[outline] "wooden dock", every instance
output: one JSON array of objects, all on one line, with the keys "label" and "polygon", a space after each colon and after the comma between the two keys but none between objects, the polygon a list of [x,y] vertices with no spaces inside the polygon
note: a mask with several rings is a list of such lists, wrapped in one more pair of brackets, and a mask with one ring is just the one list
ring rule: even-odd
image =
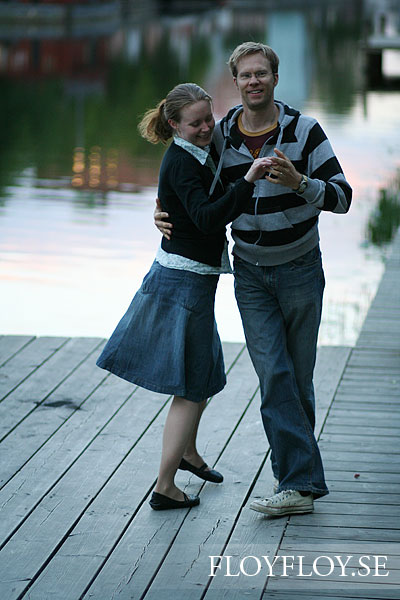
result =
[{"label": "wooden dock", "polygon": [[[252,498],[271,494],[272,482],[268,447],[260,419],[258,383],[243,344],[224,344],[228,381],[226,388],[211,400],[203,416],[198,445],[208,463],[215,466],[226,476],[223,485],[205,483],[185,472],[179,472],[177,483],[190,493],[200,493],[201,505],[190,510],[155,512],[147,506],[159,464],[162,429],[170,398],[134,387],[94,366],[104,339],[14,336],[0,336],[0,450],[1,454],[0,499],[0,599],[28,598],[38,600],[119,599],[174,600],[311,599],[400,599],[400,235],[397,238],[383,278],[355,348],[319,347],[315,378],[317,402],[317,428],[330,494],[316,502],[314,514],[271,519],[247,509]],[[214,576],[210,577],[212,556],[223,556]],[[265,556],[271,561],[280,555],[270,573]]]}]

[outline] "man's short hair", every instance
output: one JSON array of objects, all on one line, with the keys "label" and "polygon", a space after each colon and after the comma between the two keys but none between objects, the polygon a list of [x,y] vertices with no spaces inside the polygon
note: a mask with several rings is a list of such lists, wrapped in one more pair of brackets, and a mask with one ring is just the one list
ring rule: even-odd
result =
[{"label": "man's short hair", "polygon": [[256,42],[245,42],[235,48],[230,57],[227,64],[228,64],[233,76],[236,77],[238,72],[237,67],[239,60],[248,55],[259,53],[261,53],[269,60],[273,74],[278,74],[279,58],[272,48],[264,44]]}]

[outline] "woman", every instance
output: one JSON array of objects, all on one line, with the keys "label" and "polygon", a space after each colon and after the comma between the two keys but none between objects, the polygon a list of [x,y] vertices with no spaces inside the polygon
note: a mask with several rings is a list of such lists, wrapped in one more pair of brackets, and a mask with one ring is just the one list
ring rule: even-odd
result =
[{"label": "woman", "polygon": [[169,240],[163,238],[155,260],[127,311],[109,340],[97,362],[99,366],[144,388],[174,395],[164,428],[161,463],[158,478],[150,503],[153,509],[185,508],[199,504],[199,496],[188,496],[175,485],[174,478],[178,468],[190,471],[205,480],[220,483],[224,478],[217,471],[209,469],[197,451],[196,438],[200,418],[208,398],[222,390],[226,382],[221,344],[214,319],[214,300],[219,274],[230,271],[224,227],[240,214],[252,196],[255,180],[266,175],[267,165],[264,159],[257,159],[246,174],[235,183],[229,191],[225,191],[215,171],[215,165],[210,155],[210,144],[215,123],[212,112],[211,97],[199,86],[188,83],[176,86],[155,109],[147,111],[139,126],[140,134],[152,143],[165,143],[173,136],[173,142],[165,153],[160,170],[158,195],[174,226],[174,236]]}]

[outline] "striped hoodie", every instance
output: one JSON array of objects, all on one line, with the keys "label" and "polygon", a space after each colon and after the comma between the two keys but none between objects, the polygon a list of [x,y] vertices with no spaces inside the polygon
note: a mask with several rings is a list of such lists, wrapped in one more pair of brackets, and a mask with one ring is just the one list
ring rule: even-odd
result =
[{"label": "striped hoodie", "polygon": [[[291,160],[298,172],[309,177],[307,189],[301,195],[286,187],[274,184],[264,179],[256,181],[253,197],[247,204],[243,213],[232,222],[233,254],[255,265],[271,266],[285,263],[301,256],[319,243],[318,218],[321,210],[342,213],[348,212],[351,202],[352,192],[326,135],[316,119],[303,115],[298,111],[279,101],[274,101],[280,110],[277,133],[262,147],[259,157],[275,156],[274,147],[278,148]],[[238,130],[237,119],[244,107],[240,105],[233,108],[217,125],[214,131],[213,141],[220,157],[217,175],[222,170],[222,176],[232,182],[245,175],[253,160]]]}]

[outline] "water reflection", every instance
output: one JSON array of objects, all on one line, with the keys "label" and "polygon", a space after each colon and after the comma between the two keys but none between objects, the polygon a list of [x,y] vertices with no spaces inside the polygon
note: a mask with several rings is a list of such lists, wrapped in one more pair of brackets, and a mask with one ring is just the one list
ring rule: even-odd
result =
[{"label": "water reflection", "polygon": [[[173,85],[184,80],[193,80],[205,86],[215,98],[215,111],[221,117],[237,99],[225,62],[230,50],[244,39],[268,40],[281,57],[280,95],[288,102],[302,108],[311,91],[325,102],[328,113],[333,108],[335,113],[351,111],[359,85],[360,1],[334,3],[330,8],[312,6],[304,10],[265,9],[260,2],[258,9],[248,10],[246,3],[235,3],[236,7],[209,11],[205,13],[153,18],[158,3],[150,2],[153,10],[143,11],[143,21],[135,22],[137,11],[130,14],[132,22],[123,25],[114,18],[114,28],[105,35],[95,29],[91,36],[67,37],[60,34],[52,39],[36,37],[22,40],[3,40],[1,46],[2,62],[0,88],[1,113],[7,116],[7,159],[0,171],[1,182],[7,181],[9,173],[33,162],[40,178],[71,175],[71,162],[76,169],[76,153],[81,152],[83,171],[75,172],[71,181],[75,187],[84,186],[105,190],[138,183],[147,184],[156,182],[161,149],[151,147],[136,134],[138,117],[146,108],[162,98]],[[112,176],[92,177],[99,165],[92,162],[96,146],[104,162],[110,154],[118,155]],[[137,168],[136,157],[146,157],[147,172],[143,173],[143,163]]]},{"label": "water reflection", "polygon": [[370,218],[368,222],[368,238],[372,244],[379,246],[383,246],[389,243],[393,238],[400,224],[400,171],[398,171],[396,176],[392,182],[389,188],[381,189],[379,195],[379,201],[377,206]]},{"label": "water reflection", "polygon": [[[400,98],[395,71],[389,81],[378,68],[381,81],[371,82],[368,64],[380,62],[371,59],[366,41],[378,26],[394,36],[399,28],[389,1],[348,0],[325,3],[310,1],[300,8],[298,1],[272,2],[201,2],[202,10],[182,10],[182,2],[128,1],[111,3],[88,3],[85,14],[70,7],[53,22],[31,23],[30,36],[22,25],[0,26],[0,116],[3,136],[0,156],[0,219],[4,233],[0,248],[3,265],[3,285],[10,307],[7,324],[1,323],[1,332],[108,334],[153,257],[158,238],[151,220],[158,170],[163,148],[151,146],[138,136],[136,128],[140,115],[164,96],[172,86],[185,80],[196,81],[212,94],[217,117],[239,101],[225,62],[234,46],[247,38],[270,43],[281,57],[280,79],[277,97],[318,118],[328,134],[355,192],[354,205],[348,217],[322,216],[321,237],[328,282],[321,340],[326,343],[353,343],[382,269],[378,253],[365,245],[367,223],[378,202],[378,190],[386,186],[398,164],[400,119],[396,105]],[[231,277],[221,281],[218,304],[223,339],[242,339],[241,327],[233,299]],[[33,312],[24,322],[13,316],[16,296],[22,291],[36,298],[36,306],[44,306],[46,316],[36,320]],[[65,296],[81,300],[68,314],[81,315],[74,328],[62,310]],[[18,251],[12,241],[16,234],[21,239]],[[45,278],[39,264],[46,255]],[[44,330],[44,323],[52,320],[51,331]],[[97,290],[96,308],[90,292]],[[130,276],[129,285],[116,283]],[[51,6],[38,2],[36,10]]]},{"label": "water reflection", "polygon": [[1,47],[0,107],[6,127],[6,156],[2,153],[0,168],[0,183],[7,183],[10,174],[33,164],[40,179],[72,176],[70,183],[75,187],[127,190],[127,184],[155,184],[162,148],[150,146],[136,134],[139,115],[164,96],[173,85],[184,80],[193,80],[206,87],[215,99],[215,112],[221,117],[238,99],[225,63],[231,49],[244,39],[264,40],[274,47],[281,58],[279,97],[301,109],[310,98],[318,98],[327,113],[350,114],[366,82],[362,66],[364,56],[360,48],[363,22],[359,17],[363,4],[360,0],[333,2],[328,6],[311,3],[304,9],[280,9],[269,1],[270,9],[266,11],[262,3],[254,3],[260,8],[248,10],[246,3],[233,3],[236,8],[227,8],[180,16],[153,18],[158,4],[150,1],[151,10],[143,11],[143,21],[136,22],[137,12],[128,13],[133,22],[123,25],[114,17],[113,29],[105,35],[94,30],[91,36],[69,37],[60,34],[53,39],[2,40]]}]

